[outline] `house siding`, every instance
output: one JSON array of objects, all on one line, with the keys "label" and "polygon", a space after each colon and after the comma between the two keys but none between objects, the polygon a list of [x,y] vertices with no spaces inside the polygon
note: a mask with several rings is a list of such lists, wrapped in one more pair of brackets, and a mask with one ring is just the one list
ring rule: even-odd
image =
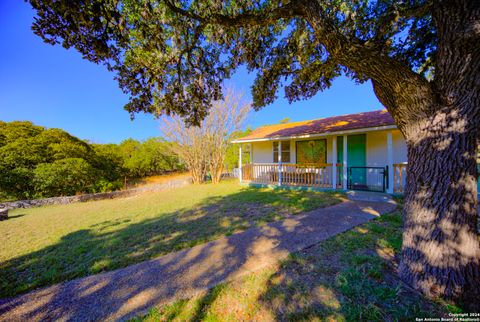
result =
[{"label": "house siding", "polygon": [[395,164],[400,163],[406,163],[408,159],[407,148],[405,140],[402,133],[401,132],[397,130],[398,131],[393,131],[393,161]]},{"label": "house siding", "polygon": [[253,153],[253,162],[256,163],[272,163],[273,161],[273,144],[270,140],[265,142],[256,142],[252,143]]},{"label": "house siding", "polygon": [[[366,166],[383,167],[388,164],[387,155],[387,131],[373,131],[371,132],[366,132]],[[273,163],[273,145],[272,141],[267,141],[263,142],[252,142],[253,154],[253,163]],[[394,130],[392,132],[393,144],[393,163],[402,163],[407,162],[407,149],[405,141],[400,131]],[[333,159],[332,154],[333,140],[337,136],[330,136],[325,138],[327,141],[327,163],[332,163]],[[290,163],[296,163],[296,142],[301,140],[290,140]]]},{"label": "house siding", "polygon": [[387,132],[381,131],[377,132],[370,132],[366,134],[366,166],[375,167],[382,167],[386,166],[388,162],[387,157]]},{"label": "house siding", "polygon": [[[367,166],[380,166],[382,167],[388,164],[387,153],[387,131],[379,131],[377,132],[367,132],[367,141],[366,145],[367,153]],[[407,148],[406,143],[400,131],[396,130],[392,131],[393,147],[393,163],[403,163],[407,162]]]}]

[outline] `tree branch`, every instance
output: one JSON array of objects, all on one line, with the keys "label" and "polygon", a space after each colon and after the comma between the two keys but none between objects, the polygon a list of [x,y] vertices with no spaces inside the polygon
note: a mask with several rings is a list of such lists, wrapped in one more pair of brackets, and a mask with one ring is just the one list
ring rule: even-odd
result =
[{"label": "tree branch", "polygon": [[[319,42],[323,44],[334,60],[338,63],[361,75],[365,75],[372,80],[375,92],[380,101],[390,112],[403,133],[405,124],[418,123],[417,120],[424,118],[430,113],[431,103],[434,99],[431,84],[422,76],[412,71],[408,65],[389,56],[381,48],[352,36],[345,36],[317,2],[313,1],[309,3],[306,19],[313,29]],[[411,114],[414,105],[417,109]]]},{"label": "tree branch", "polygon": [[401,18],[419,18],[424,16],[431,12],[433,4],[430,0],[425,3],[420,5],[414,6],[402,6],[395,3],[388,9],[386,13],[381,19],[378,24],[379,28],[375,32],[375,37],[372,42],[380,41],[384,36],[391,37],[391,29],[394,24]]},{"label": "tree branch", "polygon": [[210,16],[202,16],[193,12],[180,8],[173,4],[170,0],[164,1],[171,11],[186,17],[200,22],[206,24],[215,24],[232,27],[248,25],[251,26],[259,26],[272,24],[280,19],[287,19],[303,15],[304,13],[303,8],[300,1],[295,0],[281,7],[263,12],[247,12],[231,17],[226,15],[215,13]]}]

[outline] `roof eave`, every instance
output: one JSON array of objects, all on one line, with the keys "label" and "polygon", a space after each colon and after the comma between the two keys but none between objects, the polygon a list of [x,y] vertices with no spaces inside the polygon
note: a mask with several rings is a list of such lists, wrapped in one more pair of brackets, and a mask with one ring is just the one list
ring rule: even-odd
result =
[{"label": "roof eave", "polygon": [[367,132],[397,129],[397,125],[384,125],[386,126],[367,127],[349,130],[340,131],[326,132],[311,134],[300,135],[284,136],[264,138],[250,139],[242,139],[232,140],[231,143],[249,143],[267,141],[275,141],[297,139],[305,139],[317,137],[323,137],[335,135],[340,135],[356,133],[361,132]]}]

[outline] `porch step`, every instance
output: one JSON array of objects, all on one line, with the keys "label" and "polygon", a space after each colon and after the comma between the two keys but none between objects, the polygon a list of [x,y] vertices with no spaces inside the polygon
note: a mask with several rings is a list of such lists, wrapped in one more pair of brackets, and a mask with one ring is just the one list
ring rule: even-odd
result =
[{"label": "porch step", "polygon": [[377,192],[363,191],[355,191],[349,190],[351,191],[347,191],[347,195],[350,200],[359,201],[380,202],[386,202],[394,204],[396,204],[391,195],[384,193]]}]

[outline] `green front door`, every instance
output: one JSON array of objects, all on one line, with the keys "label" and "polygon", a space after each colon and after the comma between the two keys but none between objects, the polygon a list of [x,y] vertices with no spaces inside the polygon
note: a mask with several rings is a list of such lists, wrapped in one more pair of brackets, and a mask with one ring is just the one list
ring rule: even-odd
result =
[{"label": "green front door", "polygon": [[[359,134],[357,135],[348,135],[347,140],[347,159],[348,167],[366,167],[366,134]],[[353,168],[350,173],[351,173],[351,184],[352,188],[355,187],[362,188],[362,186],[367,186],[366,175],[366,169],[358,169]]]},{"label": "green front door", "polygon": [[477,175],[478,173],[477,182],[477,193],[480,194],[480,163],[477,163]]}]

